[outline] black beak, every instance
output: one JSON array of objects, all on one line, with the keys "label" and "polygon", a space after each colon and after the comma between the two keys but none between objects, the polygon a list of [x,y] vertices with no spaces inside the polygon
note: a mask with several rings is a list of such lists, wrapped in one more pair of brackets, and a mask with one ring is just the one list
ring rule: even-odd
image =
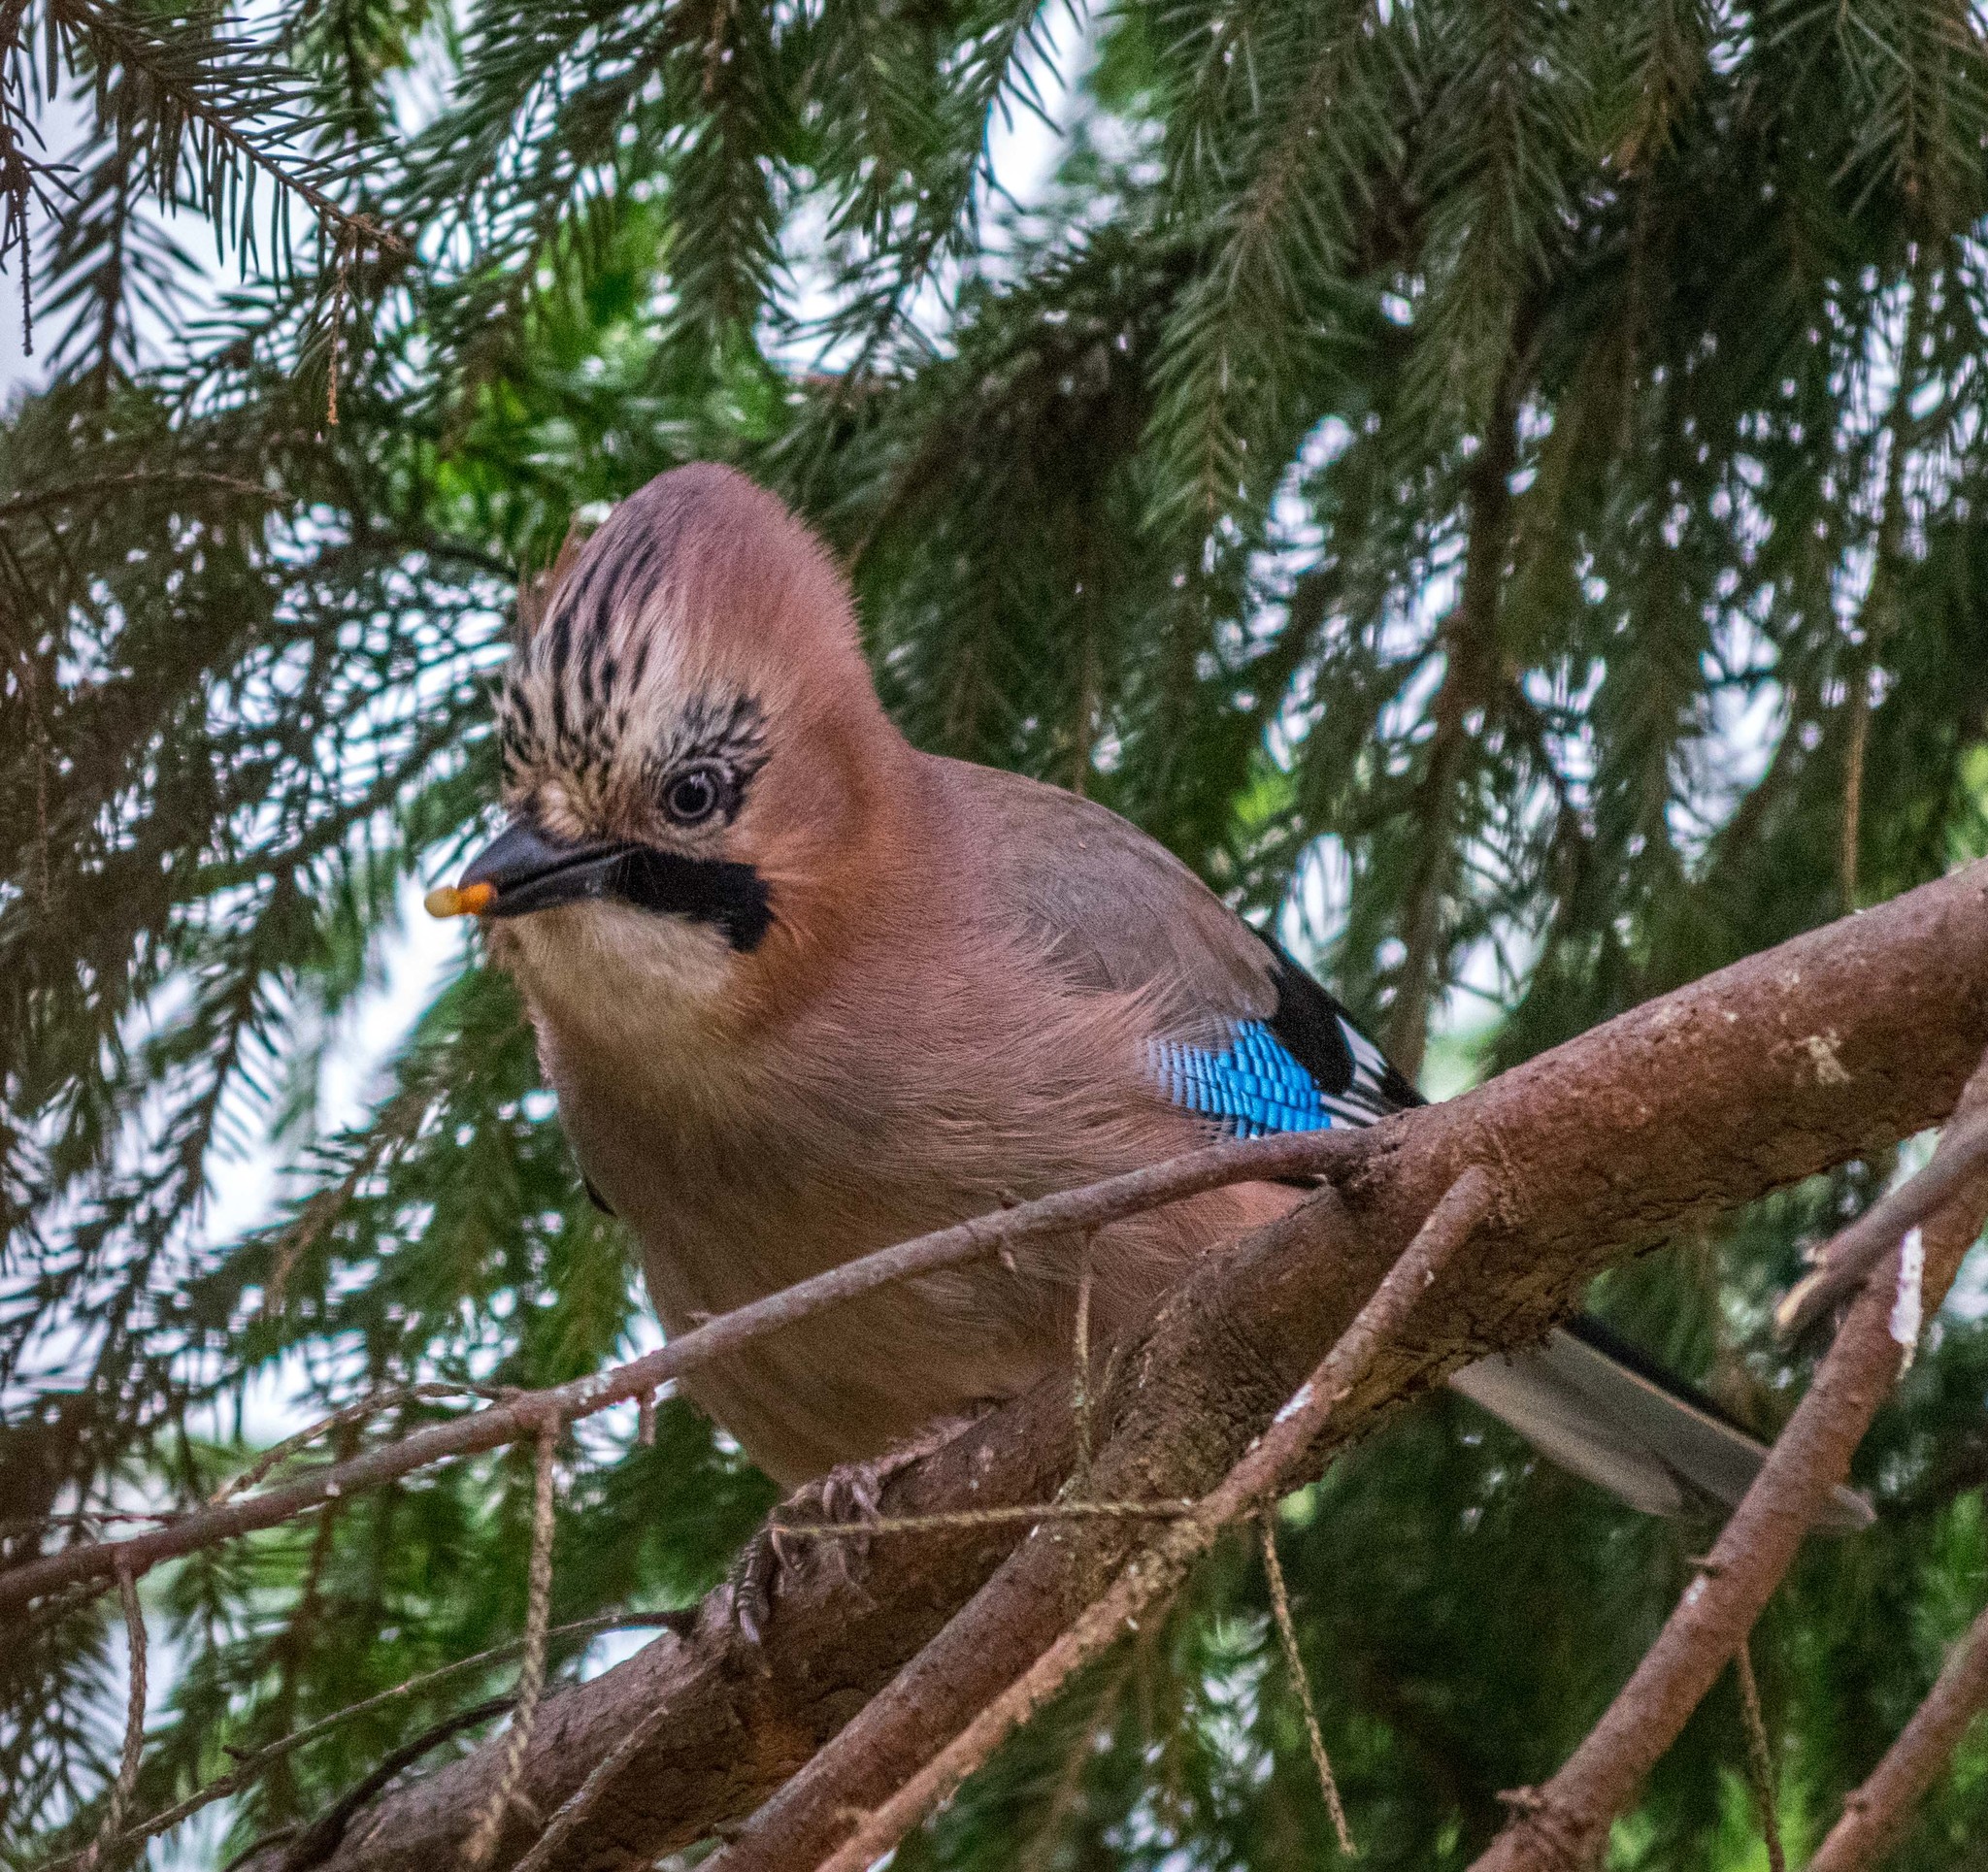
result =
[{"label": "black beak", "polygon": [[554,840],[525,821],[514,821],[474,860],[458,886],[441,886],[429,893],[424,903],[433,916],[513,917],[563,903],[612,897],[638,909],[682,917],[716,927],[736,951],[754,950],[773,923],[770,888],[751,865],[713,858],[695,858],[626,841],[571,843]]},{"label": "black beak", "polygon": [[431,893],[428,907],[437,915],[465,914],[507,917],[606,895],[619,867],[634,848],[626,842],[575,844],[554,840],[527,823],[518,820],[508,827],[473,861],[457,888]]}]

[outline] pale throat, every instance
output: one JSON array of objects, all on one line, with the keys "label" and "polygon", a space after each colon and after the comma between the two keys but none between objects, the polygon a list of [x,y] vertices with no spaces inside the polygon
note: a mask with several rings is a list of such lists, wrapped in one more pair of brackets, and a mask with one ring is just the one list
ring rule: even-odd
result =
[{"label": "pale throat", "polygon": [[583,1061],[588,1075],[642,1083],[725,1047],[735,1021],[737,955],[719,929],[684,916],[650,913],[609,902],[560,906],[518,921],[493,948],[493,957],[513,972],[540,1029],[552,1040],[568,1070]]}]

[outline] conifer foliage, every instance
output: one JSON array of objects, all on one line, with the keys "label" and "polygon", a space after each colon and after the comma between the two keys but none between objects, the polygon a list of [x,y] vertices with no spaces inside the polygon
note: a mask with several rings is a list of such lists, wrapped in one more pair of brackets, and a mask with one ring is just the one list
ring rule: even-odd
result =
[{"label": "conifer foliage", "polygon": [[[0,205],[48,375],[0,418],[0,1560],[20,1560],[123,1514],[197,1504],[252,1459],[243,1413],[276,1393],[303,1419],[380,1396],[300,1461],[394,1434],[492,1386],[550,1384],[612,1360],[643,1311],[618,1226],[588,1207],[506,986],[466,951],[350,1127],[320,1115],[323,1070],[426,880],[491,823],[490,689],[514,599],[581,517],[679,460],[729,458],[784,492],[850,567],[885,700],[919,743],[1076,786],[1146,825],[1255,917],[1278,916],[1408,1068],[1495,1069],[1662,990],[1988,850],[1988,39],[1955,0],[1141,0],[1072,14],[1056,0],[282,1],[263,7],[17,0],[0,8]],[[1638,1520],[1550,1469],[1458,1402],[1426,1404],[1286,1506],[1283,1567],[1356,1840],[1375,1866],[1462,1865],[1583,1731],[1672,1603],[1705,1530]],[[529,1450],[446,1466],[148,1579],[156,1695],[134,1811],[162,1809],[255,1748],[519,1632],[534,1478]],[[906,1858],[966,1867],[1315,1862],[1333,1839],[1257,1565],[1240,1544],[983,1773]],[[1981,1484],[1988,1330],[1950,1314],[1864,1453],[1878,1528],[1807,1557],[1754,1639],[1789,1828],[1814,1833],[1900,1726],[1985,1593]],[[652,1443],[611,1417],[560,1446],[553,1624],[685,1604],[714,1582],[774,1494],[686,1405],[664,1404]],[[1883,1162],[1799,1190],[1605,1284],[1601,1309],[1769,1429],[1802,1381],[1767,1320],[1806,1239],[1870,1199]],[[115,1596],[46,1605],[0,1659],[0,1846],[27,1865],[88,1842],[116,1768],[123,1630]],[[187,1864],[315,1815],[405,1741],[509,1683],[502,1657],[326,1726],[182,1838]],[[1712,1700],[1615,1838],[1621,1866],[1740,1865],[1755,1849],[1738,1699]],[[1900,1861],[1942,1866],[1988,1823],[1981,1740]],[[210,1227],[211,1195],[264,1136],[285,1164],[281,1214],[238,1236]],[[1018,204],[992,155],[1006,123],[1053,109],[1063,140],[1050,182]],[[203,299],[182,250],[202,217],[243,284]],[[37,141],[56,96],[83,126],[69,166]],[[580,1669],[592,1635],[553,1645],[554,1673]]]}]

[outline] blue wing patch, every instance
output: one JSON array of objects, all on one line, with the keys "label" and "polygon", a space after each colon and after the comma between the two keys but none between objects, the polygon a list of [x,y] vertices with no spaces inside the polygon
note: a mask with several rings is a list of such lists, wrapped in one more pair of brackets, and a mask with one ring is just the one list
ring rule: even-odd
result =
[{"label": "blue wing patch", "polygon": [[1244,1137],[1340,1128],[1360,1128],[1423,1100],[1414,1087],[1360,1030],[1342,1005],[1267,936],[1277,1004],[1269,1017],[1231,1023],[1226,1048],[1159,1038],[1151,1044],[1154,1074],[1168,1099],[1230,1134]]},{"label": "blue wing patch", "polygon": [[[1250,1021],[1235,1025],[1229,1046],[1222,1050],[1164,1040],[1154,1042],[1154,1068],[1162,1089],[1174,1102],[1203,1117],[1232,1135],[1242,1137],[1366,1126],[1395,1107],[1374,1095],[1378,1088],[1362,1083],[1370,1075],[1356,1068],[1352,1084],[1339,1096],[1323,1091],[1304,1065],[1262,1021]],[[1370,1043],[1348,1027],[1346,1038],[1363,1052],[1374,1053]]]},{"label": "blue wing patch", "polygon": [[1229,1047],[1221,1051],[1162,1040],[1154,1042],[1155,1067],[1163,1090],[1174,1102],[1208,1119],[1235,1136],[1248,1137],[1330,1128],[1336,1121],[1310,1075],[1260,1021],[1237,1025]]}]

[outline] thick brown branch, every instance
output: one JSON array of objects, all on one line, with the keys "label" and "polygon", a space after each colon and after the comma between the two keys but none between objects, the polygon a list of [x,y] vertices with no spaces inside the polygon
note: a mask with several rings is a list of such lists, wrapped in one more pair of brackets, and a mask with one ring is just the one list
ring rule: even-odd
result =
[{"label": "thick brown branch", "polygon": [[[1445,1188],[1472,1163],[1491,1165],[1508,1201],[1478,1233],[1470,1260],[1327,1430],[1333,1448],[1371,1428],[1379,1413],[1465,1359],[1532,1339],[1606,1264],[1789,1182],[1907,1135],[1947,1115],[1988,1039],[1988,868],[1977,867],[1741,964],[1625,1015],[1450,1103],[1407,1114],[1356,1138],[1334,1171],[1339,1199],[1310,1204],[1195,1274],[1097,1408],[1107,1457],[1135,1414],[1176,1458],[1170,1472],[1122,1477],[1121,1499],[1203,1491],[1222,1473],[1358,1309]],[[875,1546],[847,1565],[806,1565],[782,1579],[762,1649],[744,1648],[717,1594],[690,1638],[663,1638],[617,1667],[543,1704],[521,1790],[539,1814],[554,1814],[633,1731],[644,1730],[587,1818],[542,1863],[563,1869],[646,1861],[752,1810],[842,1727],[998,1568],[1016,1530],[982,1527]],[[882,1505],[890,1514],[1047,1498],[1072,1460],[1070,1387],[1061,1374],[895,1478]],[[383,1795],[325,1864],[335,1872],[448,1862],[496,1781],[497,1753],[490,1746]],[[1028,1544],[1055,1560],[1039,1596],[1010,1598],[989,1684],[981,1660],[934,1691],[922,1760],[1054,1641],[1111,1530],[1063,1530]],[[532,1840],[522,1820],[500,1840],[494,1864],[514,1867]],[[860,1801],[885,1799],[919,1760],[899,1758]]]},{"label": "thick brown branch", "polygon": [[[1586,1739],[1546,1786],[1527,1796],[1514,1823],[1476,1862],[1474,1872],[1579,1872],[1595,1859],[1609,1828],[1737,1651],[1787,1571],[1810,1527],[1847,1474],[1851,1458],[1896,1380],[1904,1355],[1917,1335],[1922,1307],[1938,1307],[1988,1212],[1988,1181],[1977,1170],[1972,1180],[1925,1227],[1923,1287],[1901,1317],[1900,1258],[1894,1252],[1889,1278],[1872,1281],[1859,1296],[1813,1383],[1658,1638]],[[1968,1118],[1988,1105],[1988,1061],[1983,1061],[1961,1101]]]},{"label": "thick brown branch", "polygon": [[1930,1693],[1867,1780],[1846,1798],[1843,1813],[1808,1864],[1808,1872],[1858,1872],[1880,1863],[1905,1839],[1916,1806],[1945,1771],[1964,1735],[1988,1703],[1988,1611],[1982,1612],[1949,1659]]}]

